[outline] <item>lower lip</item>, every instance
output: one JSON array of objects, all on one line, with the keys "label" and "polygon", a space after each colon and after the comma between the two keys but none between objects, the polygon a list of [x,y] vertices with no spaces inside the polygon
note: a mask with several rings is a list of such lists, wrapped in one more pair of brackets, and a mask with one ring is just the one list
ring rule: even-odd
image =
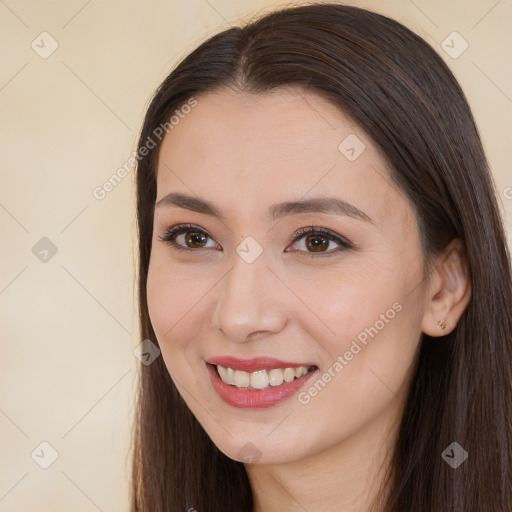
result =
[{"label": "lower lip", "polygon": [[309,372],[299,378],[289,382],[284,382],[281,385],[273,387],[271,386],[262,390],[250,390],[240,388],[224,383],[218,374],[215,366],[207,363],[207,367],[212,385],[220,397],[227,403],[235,407],[244,408],[252,408],[256,409],[270,407],[283,401],[296,393],[304,384],[309,379],[318,372],[318,369]]}]

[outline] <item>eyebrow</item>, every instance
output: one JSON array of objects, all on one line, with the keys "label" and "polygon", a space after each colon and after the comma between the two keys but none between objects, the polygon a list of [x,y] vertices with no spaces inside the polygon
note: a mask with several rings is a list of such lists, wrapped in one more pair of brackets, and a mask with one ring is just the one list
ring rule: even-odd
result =
[{"label": "eyebrow", "polygon": [[[326,213],[347,216],[356,219],[365,221],[374,224],[373,220],[365,213],[357,207],[346,201],[337,197],[326,196],[316,198],[304,199],[296,201],[288,201],[271,205],[268,210],[267,217],[271,220],[276,221],[286,216],[304,213]],[[199,213],[216,217],[222,220],[227,220],[222,213],[214,204],[207,200],[201,198],[175,192],[168,194],[155,203],[155,209],[167,206],[175,206]]]}]

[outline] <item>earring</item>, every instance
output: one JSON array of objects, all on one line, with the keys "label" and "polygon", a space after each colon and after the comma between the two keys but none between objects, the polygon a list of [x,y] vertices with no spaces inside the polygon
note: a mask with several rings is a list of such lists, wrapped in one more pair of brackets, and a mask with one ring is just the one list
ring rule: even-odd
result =
[{"label": "earring", "polygon": [[443,330],[446,329],[446,321],[444,320],[440,321],[436,324]]}]

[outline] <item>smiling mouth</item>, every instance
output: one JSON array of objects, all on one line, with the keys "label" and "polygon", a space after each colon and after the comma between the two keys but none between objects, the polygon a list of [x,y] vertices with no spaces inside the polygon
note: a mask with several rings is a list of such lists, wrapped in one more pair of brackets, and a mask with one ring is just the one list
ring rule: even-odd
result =
[{"label": "smiling mouth", "polygon": [[277,387],[293,381],[302,377],[308,373],[318,369],[316,365],[280,368],[264,369],[252,372],[248,372],[241,370],[237,370],[219,365],[209,364],[214,367],[221,380],[225,383],[239,389],[254,390],[263,390],[273,387]]}]

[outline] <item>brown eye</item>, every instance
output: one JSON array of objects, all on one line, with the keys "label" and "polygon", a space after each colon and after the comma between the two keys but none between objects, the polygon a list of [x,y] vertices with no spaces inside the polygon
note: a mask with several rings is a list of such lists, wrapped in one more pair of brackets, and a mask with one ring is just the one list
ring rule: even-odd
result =
[{"label": "brown eye", "polygon": [[178,225],[168,229],[163,236],[159,236],[160,240],[168,244],[175,249],[179,250],[190,251],[198,250],[196,251],[199,252],[203,249],[218,249],[219,247],[207,233],[193,225]]},{"label": "brown eye", "polygon": [[306,237],[305,242],[306,247],[313,252],[323,252],[327,249],[329,245],[329,241],[327,238],[317,235],[310,235]]},{"label": "brown eye", "polygon": [[185,243],[188,247],[193,248],[203,247],[206,243],[208,237],[203,233],[190,231],[185,233],[184,238]]},{"label": "brown eye", "polygon": [[294,233],[290,239],[295,247],[293,252],[298,252],[308,256],[329,256],[342,251],[353,249],[353,245],[349,241],[333,232],[324,228],[318,228],[311,226],[312,227],[302,228]]}]

